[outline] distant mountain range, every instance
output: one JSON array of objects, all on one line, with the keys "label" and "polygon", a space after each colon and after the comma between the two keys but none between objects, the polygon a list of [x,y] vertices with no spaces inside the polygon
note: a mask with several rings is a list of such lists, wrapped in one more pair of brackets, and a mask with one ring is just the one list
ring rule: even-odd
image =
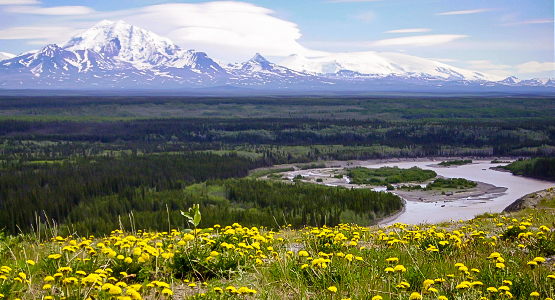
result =
[{"label": "distant mountain range", "polygon": [[142,90],[209,88],[222,90],[222,87],[245,88],[251,90],[326,91],[388,91],[407,90],[428,91],[445,90],[468,91],[472,90],[499,91],[514,89],[537,91],[555,91],[555,79],[520,80],[515,77],[504,78],[454,67],[432,60],[396,53],[363,52],[333,54],[325,57],[307,58],[292,54],[279,64],[271,63],[258,53],[247,62],[226,65],[220,64],[209,57],[206,53],[193,50],[183,50],[169,39],[121,21],[116,22],[104,20],[83,33],[75,36],[63,45],[48,45],[38,51],[24,53],[16,56],[8,53],[0,52],[0,89],[52,89],[111,90],[115,89]]}]

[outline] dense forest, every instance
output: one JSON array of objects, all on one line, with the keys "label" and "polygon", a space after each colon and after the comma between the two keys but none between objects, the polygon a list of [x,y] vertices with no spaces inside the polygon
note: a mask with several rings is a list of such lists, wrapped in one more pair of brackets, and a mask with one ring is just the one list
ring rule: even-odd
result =
[{"label": "dense forest", "polygon": [[294,228],[301,228],[305,226],[334,226],[340,223],[358,223],[364,225],[374,224],[377,219],[398,211],[402,206],[402,200],[393,194],[376,192],[364,189],[349,189],[301,183],[294,184],[248,179],[213,180],[202,184],[191,185],[185,189],[159,192],[139,188],[127,193],[97,198],[82,203],[73,210],[66,219],[66,223],[72,223],[71,229],[83,234],[100,233],[108,233],[115,228],[136,229],[148,229],[164,231],[174,228],[186,228],[187,225],[179,210],[186,210],[194,204],[199,204],[202,215],[202,227],[208,227],[217,224],[224,226],[240,223],[245,226],[262,226],[275,229],[288,225]]},{"label": "dense forest", "polygon": [[510,171],[516,175],[521,175],[534,178],[551,181],[555,181],[555,158],[542,157],[533,159],[519,160],[514,162],[506,166],[502,167]]},{"label": "dense forest", "polygon": [[[372,223],[378,218],[395,212],[401,208],[401,200],[394,195],[374,192],[367,190],[351,190],[296,183],[271,183],[253,180],[227,181],[216,181],[221,179],[246,177],[249,170],[266,165],[263,159],[254,160],[236,155],[219,155],[201,152],[185,154],[124,155],[116,157],[80,158],[73,161],[37,162],[3,162],[0,172],[0,226],[10,233],[25,232],[59,224],[72,224],[71,228],[81,233],[107,233],[122,224],[131,227],[129,216],[132,212],[134,225],[146,229],[165,230],[168,226],[168,218],[176,220],[174,225],[183,225],[183,218],[179,216],[179,211],[184,210],[196,203],[201,204],[204,223],[228,225],[238,221],[245,225],[273,227],[290,224],[298,228],[307,225],[336,225],[342,222]],[[201,182],[207,182],[208,189],[198,187]]]},{"label": "dense forest", "polygon": [[[255,177],[273,172],[265,169],[250,173],[254,169],[281,164],[290,164],[303,168],[323,166],[322,161],[401,157],[460,156],[488,157],[493,156],[551,156],[555,154],[555,102],[548,97],[304,97],[214,98],[168,97],[0,97],[0,229],[10,233],[26,232],[60,224],[72,224],[71,229],[89,233],[101,233],[118,226],[164,229],[169,225],[184,226],[178,211],[200,202],[207,223],[231,223],[237,221],[254,226],[278,226],[329,225],[345,222],[369,223],[400,208],[398,199],[368,192],[299,185],[260,183],[256,181],[233,181],[251,174]],[[532,164],[524,171],[538,178],[554,178],[546,166],[551,166],[551,160],[541,161],[541,165]],[[202,194],[203,189],[219,191],[218,197]],[[384,181],[387,176],[366,176]]]},{"label": "dense forest", "polygon": [[[456,156],[464,155],[489,156],[550,155],[555,153],[555,127],[545,121],[514,123],[459,123],[455,122],[435,123],[402,123],[377,120],[325,120],[303,119],[148,119],[144,120],[114,121],[35,121],[7,120],[0,121],[0,156],[9,159],[29,158],[38,160],[64,158],[70,156],[86,156],[106,154],[124,150],[136,153],[152,153],[207,150],[246,151],[265,155],[275,163],[290,163],[334,159],[364,159],[389,157]],[[307,150],[300,155],[293,147],[303,147]]]},{"label": "dense forest", "polygon": [[253,161],[247,158],[234,155],[219,155],[204,153],[191,153],[176,155],[151,155],[147,156],[131,155],[124,155],[117,157],[80,158],[73,161],[41,162],[2,162],[0,172],[0,228],[4,228],[11,233],[16,233],[20,230],[27,231],[39,221],[54,220],[59,223],[64,223],[73,210],[82,203],[93,202],[100,197],[115,195],[124,198],[135,192],[137,188],[156,191],[177,190],[182,189],[192,184],[209,180],[246,176],[249,170],[264,165],[262,160]]}]

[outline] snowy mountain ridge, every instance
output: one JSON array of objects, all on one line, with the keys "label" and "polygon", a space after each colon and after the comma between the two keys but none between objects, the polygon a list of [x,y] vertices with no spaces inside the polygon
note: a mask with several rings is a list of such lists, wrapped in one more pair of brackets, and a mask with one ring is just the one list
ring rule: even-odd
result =
[{"label": "snowy mountain ridge", "polygon": [[165,88],[232,86],[255,88],[292,89],[339,89],[343,90],[388,89],[404,86],[437,88],[446,85],[463,88],[467,86],[506,86],[555,87],[555,79],[544,79],[520,80],[515,77],[504,78],[454,67],[440,62],[404,54],[373,52],[339,53],[317,58],[308,58],[293,54],[278,64],[272,63],[258,53],[246,62],[225,65],[217,62],[203,52],[192,50],[183,50],[169,39],[121,21],[104,20],[84,32],[73,37],[63,45],[48,45],[37,51],[31,51],[17,56],[7,53],[0,53],[0,88],[116,88],[120,87]]},{"label": "snowy mountain ridge", "polygon": [[4,52],[0,52],[0,61],[8,59],[10,59],[16,56],[16,55],[10,53]]},{"label": "snowy mountain ridge", "polygon": [[395,53],[368,51],[369,52],[340,53],[318,58],[311,59],[297,55],[292,55],[288,57],[280,63],[281,65],[294,70],[302,72],[308,72],[316,74],[332,75],[344,71],[349,71],[372,76],[386,76],[391,75],[413,77],[435,77],[447,80],[466,80],[489,81],[499,81],[504,79],[496,76],[454,67],[443,63],[423,58],[403,54]]}]

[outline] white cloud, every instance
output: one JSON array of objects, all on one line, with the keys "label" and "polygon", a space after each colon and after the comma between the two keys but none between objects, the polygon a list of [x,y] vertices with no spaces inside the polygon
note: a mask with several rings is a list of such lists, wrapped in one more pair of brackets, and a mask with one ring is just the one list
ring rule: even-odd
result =
[{"label": "white cloud", "polygon": [[510,70],[497,69],[493,69],[491,70],[487,70],[487,73],[493,75],[500,77],[505,78],[512,76],[515,76],[516,74],[515,72]]},{"label": "white cloud", "polygon": [[431,29],[425,28],[413,28],[411,29],[399,29],[387,31],[384,33],[416,33],[427,32],[431,31]]},{"label": "white cloud", "polygon": [[375,13],[371,11],[366,11],[368,12],[361,13],[355,16],[355,18],[362,21],[366,23],[368,23],[375,19]]},{"label": "white cloud", "polygon": [[493,9],[475,9],[473,10],[467,10],[453,11],[438,13],[435,15],[458,15],[471,14],[480,13],[490,11]]},{"label": "white cloud", "polygon": [[541,63],[536,61],[529,61],[529,62],[517,65],[516,67],[518,68],[518,73],[526,74],[531,73],[537,73],[547,71],[555,71],[555,62],[545,62]]},{"label": "white cloud", "polygon": [[120,12],[119,16],[115,15],[111,17],[120,18],[129,23],[152,31],[162,36],[168,37],[177,44],[187,49],[197,49],[207,52],[210,56],[227,61],[231,61],[249,58],[257,52],[269,56],[287,56],[291,54],[297,54],[305,56],[318,56],[325,55],[325,52],[311,50],[299,44],[297,40],[302,36],[296,24],[272,16],[273,11],[253,4],[237,2],[207,2],[209,3],[193,4],[178,3],[149,6],[140,9]]},{"label": "white cloud", "polygon": [[[495,64],[488,60],[474,60],[472,61],[466,61],[467,67],[469,69],[485,72],[494,75],[505,77],[517,75],[522,78],[528,78],[531,76],[523,74],[535,74],[531,77],[545,76],[545,71],[546,72],[555,72],[555,62],[545,62],[541,63],[536,61],[531,61],[514,66],[513,65],[499,64]],[[544,75],[540,75],[543,71]],[[552,74],[547,76],[553,76]]]},{"label": "white cloud", "polygon": [[[196,49],[206,52],[211,57],[229,62],[241,61],[250,58],[257,52],[267,56],[287,56],[291,54],[297,54],[309,57],[326,55],[327,52],[312,50],[305,47],[298,42],[301,34],[297,24],[273,16],[275,11],[248,3],[231,1],[223,2],[208,2],[196,4],[182,3],[171,3],[110,12],[97,12],[85,6],[68,6],[45,8],[35,6],[17,7],[8,7],[11,13],[29,14],[30,26],[9,28],[0,31],[0,39],[26,39],[28,44],[63,43],[73,36],[103,19],[122,20],[128,23],[151,31],[161,36],[167,37],[184,49]],[[32,14],[65,16],[59,19],[49,18],[49,24],[56,23],[59,27],[47,26],[41,27],[42,24],[33,23]]]},{"label": "white cloud", "polygon": [[39,2],[35,0],[0,0],[0,5],[26,5],[35,4],[39,4]]},{"label": "white cloud", "polygon": [[488,60],[474,60],[472,61],[468,61],[466,62],[468,66],[469,69],[485,70],[502,69],[507,69],[514,68],[510,65],[499,65],[495,64]]},{"label": "white cloud", "polygon": [[527,25],[532,24],[545,24],[554,23],[554,19],[534,19],[530,20],[526,20],[517,22],[507,23],[500,24],[500,25],[505,26]]},{"label": "white cloud", "polygon": [[446,34],[440,34],[436,35],[426,35],[405,37],[388,39],[381,40],[371,43],[372,46],[433,46],[442,44],[450,42],[458,39],[467,37],[466,35]]},{"label": "white cloud", "polygon": [[73,15],[83,15],[90,14],[95,12],[94,10],[88,7],[82,6],[62,6],[43,8],[35,6],[13,6],[5,9],[6,12],[15,13],[27,14],[50,15],[66,15],[64,16]]},{"label": "white cloud", "polygon": [[55,26],[31,26],[25,27],[13,27],[6,29],[0,31],[0,40],[33,40],[27,44],[38,44],[42,45],[56,43],[62,43],[67,41],[67,37],[70,37],[78,33],[82,30],[65,27]]}]

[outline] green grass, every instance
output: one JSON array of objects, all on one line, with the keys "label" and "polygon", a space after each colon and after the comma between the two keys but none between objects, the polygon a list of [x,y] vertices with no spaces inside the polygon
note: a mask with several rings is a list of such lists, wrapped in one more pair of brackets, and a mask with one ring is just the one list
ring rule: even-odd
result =
[{"label": "green grass", "polygon": [[[195,231],[143,232],[128,228],[104,237],[57,236],[56,227],[50,227],[47,236],[34,235],[0,236],[0,264],[4,278],[0,283],[0,294],[7,299],[45,299],[49,295],[57,299],[83,299],[89,296],[99,299],[111,299],[122,294],[138,292],[143,299],[354,299],[370,299],[379,296],[385,299],[437,299],[440,295],[451,299],[546,299],[555,295],[555,280],[547,276],[555,275],[553,262],[542,262],[555,250],[554,215],[551,210],[555,203],[551,196],[542,201],[537,209],[508,214],[482,214],[471,220],[412,226],[401,224],[384,227],[366,227],[344,224],[331,228],[311,226],[298,231],[286,227],[272,232],[261,228],[249,228],[236,224],[224,228],[216,226]],[[92,284],[87,280],[97,278],[98,284]],[[217,196],[221,191],[210,191]],[[191,187],[190,193],[198,189]]]},{"label": "green grass", "polygon": [[430,170],[424,170],[417,167],[413,167],[408,169],[403,169],[396,167],[383,167],[376,169],[359,167],[348,170],[348,175],[351,179],[351,182],[355,184],[362,184],[383,185],[399,183],[416,182],[423,182],[436,177],[437,173]]}]

